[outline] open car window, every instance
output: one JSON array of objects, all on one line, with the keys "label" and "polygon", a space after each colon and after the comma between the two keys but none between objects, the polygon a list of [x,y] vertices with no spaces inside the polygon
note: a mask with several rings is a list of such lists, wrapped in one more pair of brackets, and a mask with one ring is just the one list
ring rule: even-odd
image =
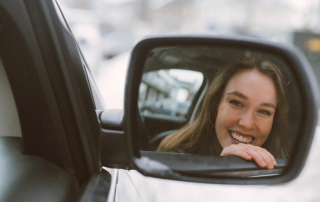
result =
[{"label": "open car window", "polygon": [[192,108],[192,103],[197,101],[196,96],[199,92],[200,88],[204,81],[204,77],[202,73],[195,71],[176,69],[170,69],[168,70],[158,70],[144,73],[140,84],[139,93],[139,99],[138,104],[141,114],[145,116],[161,117],[171,119],[169,118],[175,119],[179,118],[183,119],[187,117]]}]

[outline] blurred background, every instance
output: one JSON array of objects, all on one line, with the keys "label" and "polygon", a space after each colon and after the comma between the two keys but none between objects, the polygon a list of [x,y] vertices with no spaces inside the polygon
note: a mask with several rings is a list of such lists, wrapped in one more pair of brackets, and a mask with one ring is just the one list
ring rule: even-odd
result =
[{"label": "blurred background", "polygon": [[123,108],[123,100],[124,82],[130,51],[136,42],[146,36],[169,34],[194,34],[217,35],[244,35],[271,41],[288,44],[297,47],[306,55],[319,79],[320,77],[320,0],[310,0],[306,1],[294,0],[168,0],[58,0],[83,53],[100,89],[108,108]]},{"label": "blurred background", "polygon": [[[295,46],[303,52],[310,62],[319,81],[320,75],[320,0],[310,0],[306,1],[300,0],[58,0],[84,55],[108,108],[123,108],[125,78],[130,52],[136,42],[146,36],[168,34],[195,34],[218,35],[244,35],[270,41],[286,44],[290,46]],[[312,147],[306,166],[299,178],[293,182],[279,186],[235,186],[198,184],[164,180],[145,177],[134,171],[119,171],[131,176],[130,183],[134,183],[145,201],[213,201],[264,201],[319,201],[320,196],[319,147]],[[315,136],[314,142],[320,143],[320,136]]]}]

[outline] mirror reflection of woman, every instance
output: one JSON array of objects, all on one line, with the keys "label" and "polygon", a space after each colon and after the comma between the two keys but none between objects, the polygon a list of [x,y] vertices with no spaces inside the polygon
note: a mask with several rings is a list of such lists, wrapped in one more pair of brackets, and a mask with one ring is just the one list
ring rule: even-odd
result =
[{"label": "mirror reflection of woman", "polygon": [[197,154],[203,154],[227,156],[238,156],[247,160],[254,160],[260,167],[265,168],[272,169],[277,165],[275,158],[289,158],[289,148],[287,132],[287,121],[288,107],[282,74],[276,65],[268,61],[258,58],[251,58],[238,61],[230,65],[219,73],[210,85],[203,102],[203,105],[199,114],[193,123],[184,127],[175,133],[170,135],[163,139],[156,151],[163,152],[179,152]]}]

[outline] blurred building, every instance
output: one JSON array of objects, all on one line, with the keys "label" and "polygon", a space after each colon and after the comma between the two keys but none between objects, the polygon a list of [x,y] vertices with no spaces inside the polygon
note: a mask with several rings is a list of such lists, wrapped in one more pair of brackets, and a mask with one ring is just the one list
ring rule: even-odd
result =
[{"label": "blurred building", "polygon": [[[78,15],[77,12],[68,15],[74,22],[87,21],[93,16],[96,20],[94,29],[100,32],[101,41],[93,48],[89,47],[88,44],[93,44],[93,39],[88,38],[97,38],[92,35],[87,37],[85,31],[75,31],[83,47],[87,46],[85,52],[86,58],[93,58],[91,61],[97,60],[92,56],[96,50],[99,50],[104,59],[109,59],[123,52],[130,51],[136,42],[142,38],[149,35],[174,34],[189,34],[230,35],[245,35],[287,44],[294,44],[301,48],[307,55],[307,57],[314,57],[315,53],[309,53],[305,52],[305,42],[299,42],[301,36],[296,33],[320,33],[320,5],[319,0],[302,1],[280,0],[182,0],[71,0],[57,0],[71,8],[78,8],[70,10],[88,10],[89,15]],[[77,30],[84,30],[78,26]]]},{"label": "blurred building", "polygon": [[[161,70],[149,72],[144,74],[140,85],[139,96],[139,102],[142,106],[145,102],[149,103],[153,103],[166,98],[172,98],[173,100],[182,101],[184,102],[192,99],[195,93],[195,90],[199,90],[193,88],[193,83],[185,82],[186,81],[181,81],[170,75],[168,70]],[[179,91],[183,91],[186,92],[183,101],[179,96]]]},{"label": "blurred building", "polygon": [[[305,55],[309,61],[312,67],[315,74],[316,78],[320,79],[320,34],[316,34],[311,32],[305,32],[299,31],[301,32],[295,32],[294,35],[294,43]],[[320,83],[318,80],[319,90],[320,88]]]}]

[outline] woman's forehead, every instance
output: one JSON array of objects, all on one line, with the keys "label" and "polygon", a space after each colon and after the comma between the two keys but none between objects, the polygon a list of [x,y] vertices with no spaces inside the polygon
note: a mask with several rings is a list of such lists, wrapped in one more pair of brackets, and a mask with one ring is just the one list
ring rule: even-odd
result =
[{"label": "woman's forehead", "polygon": [[237,92],[243,95],[249,100],[251,100],[257,102],[266,102],[271,103],[275,105],[277,104],[276,89],[273,80],[269,77],[256,70],[244,70],[232,76],[228,82],[224,91],[224,96],[229,94],[232,92]]}]

